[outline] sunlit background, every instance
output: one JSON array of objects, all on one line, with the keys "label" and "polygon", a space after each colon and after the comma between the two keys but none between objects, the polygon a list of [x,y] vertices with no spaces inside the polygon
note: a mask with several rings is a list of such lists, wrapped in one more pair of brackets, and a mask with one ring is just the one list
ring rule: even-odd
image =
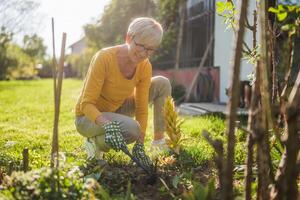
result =
[{"label": "sunlit background", "polygon": [[[99,19],[103,11],[104,7],[110,0],[77,0],[73,1],[69,0],[40,0],[28,1],[27,5],[29,5],[36,9],[31,10],[27,10],[26,5],[26,1],[14,0],[7,1],[5,0],[1,0],[1,4],[8,4],[7,8],[2,10],[1,7],[0,18],[0,26],[7,23],[14,24],[22,24],[22,26],[16,27],[12,26],[11,28],[17,31],[14,38],[19,43],[21,43],[24,35],[27,34],[33,34],[35,33],[44,39],[44,43],[47,47],[47,53],[52,54],[52,41],[51,18],[53,17],[55,21],[56,42],[60,45],[62,32],[67,32],[67,47],[84,36],[83,25],[94,22]],[[16,12],[24,8],[27,13],[29,14],[20,16],[20,12]],[[15,6],[8,6],[13,5]]]}]

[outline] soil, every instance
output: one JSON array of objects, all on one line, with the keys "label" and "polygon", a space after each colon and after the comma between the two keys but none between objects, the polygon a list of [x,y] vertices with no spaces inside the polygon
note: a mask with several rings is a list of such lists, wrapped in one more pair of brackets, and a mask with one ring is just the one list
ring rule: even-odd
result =
[{"label": "soil", "polygon": [[174,196],[181,196],[192,188],[191,181],[179,181],[174,188],[174,177],[180,177],[184,171],[189,172],[193,171],[192,176],[193,181],[197,181],[204,185],[208,182],[212,175],[212,167],[210,164],[206,164],[199,166],[195,168],[185,169],[181,169],[175,165],[167,165],[158,167],[156,174],[157,174],[156,182],[152,185],[148,183],[149,175],[145,173],[142,169],[134,165],[114,165],[111,164],[106,166],[103,170],[100,178],[99,183],[109,190],[110,194],[115,195],[120,194],[120,196],[124,195],[128,189],[128,187],[131,187],[131,192],[139,199],[143,199],[147,200],[150,199],[161,200],[170,199],[174,199]]}]

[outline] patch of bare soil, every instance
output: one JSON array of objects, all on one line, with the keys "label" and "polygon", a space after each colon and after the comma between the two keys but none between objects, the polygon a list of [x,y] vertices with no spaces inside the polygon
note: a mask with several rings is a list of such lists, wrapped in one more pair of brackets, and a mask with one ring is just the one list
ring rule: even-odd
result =
[{"label": "patch of bare soil", "polygon": [[102,171],[99,183],[107,189],[108,189],[111,195],[118,195],[122,196],[128,189],[129,183],[131,188],[131,192],[139,199],[146,199],[144,200],[152,199],[159,200],[170,199],[174,199],[175,196],[181,196],[192,188],[192,182],[195,181],[204,185],[206,185],[208,181],[212,176],[212,166],[209,164],[204,164],[204,165],[191,168],[187,167],[183,167],[179,165],[175,162],[169,164],[164,163],[159,165],[156,172],[157,175],[156,182],[152,185],[148,183],[149,175],[145,173],[142,169],[134,165],[119,165],[111,164],[106,166]]}]

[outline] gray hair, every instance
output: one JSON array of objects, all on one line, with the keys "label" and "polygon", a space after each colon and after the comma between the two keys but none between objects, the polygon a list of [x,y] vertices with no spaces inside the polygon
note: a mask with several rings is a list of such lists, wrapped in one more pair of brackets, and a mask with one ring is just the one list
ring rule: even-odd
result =
[{"label": "gray hair", "polygon": [[145,17],[141,17],[133,20],[130,24],[128,28],[127,34],[132,37],[138,38],[139,41],[143,43],[148,44],[155,46],[157,46],[161,43],[163,34],[163,29],[160,23],[155,20],[152,18]]}]

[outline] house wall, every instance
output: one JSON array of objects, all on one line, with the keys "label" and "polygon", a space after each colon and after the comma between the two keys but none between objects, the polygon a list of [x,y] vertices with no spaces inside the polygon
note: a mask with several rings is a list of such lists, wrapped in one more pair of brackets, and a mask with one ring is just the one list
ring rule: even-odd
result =
[{"label": "house wall", "polygon": [[[225,88],[228,88],[230,83],[231,68],[230,61],[233,56],[233,46],[234,48],[233,32],[230,28],[226,30],[226,26],[223,22],[224,18],[219,16],[215,12],[215,35],[214,58],[214,66],[220,66],[220,102],[227,102],[228,98],[225,93]],[[248,80],[247,75],[251,73],[253,69],[253,66],[245,61],[242,61],[240,78],[243,80]],[[251,25],[253,21],[253,11],[255,7],[255,1],[249,1],[248,12],[248,18]],[[252,47],[252,33],[248,30],[246,30],[245,35],[245,40],[250,48]],[[224,0],[216,0],[216,2],[222,1]],[[257,39],[259,36],[257,33]]]},{"label": "house wall", "polygon": [[[199,85],[199,84],[195,86],[192,92],[192,96],[197,96],[198,100],[196,100],[196,102],[205,101],[215,102],[219,102],[219,92],[220,82],[219,84],[220,76],[220,72],[218,67],[204,67],[200,69],[200,71],[199,77],[204,77],[213,82],[213,86],[211,88],[207,87],[211,84],[207,84]],[[176,70],[172,69],[166,70],[153,70],[153,76],[157,76],[159,75],[167,77],[172,82],[176,82],[174,83],[179,84],[185,87],[186,91],[187,91],[191,84],[193,79],[197,73],[198,72],[198,68],[183,68],[185,69]],[[210,98],[207,97],[208,94],[211,94],[212,97]],[[207,91],[211,89],[212,88],[213,91]],[[198,79],[198,83],[199,81],[201,79]]]},{"label": "house wall", "polygon": [[86,47],[85,41],[86,40],[82,39],[72,45],[71,46],[71,53],[74,54],[81,54],[84,50]]}]

